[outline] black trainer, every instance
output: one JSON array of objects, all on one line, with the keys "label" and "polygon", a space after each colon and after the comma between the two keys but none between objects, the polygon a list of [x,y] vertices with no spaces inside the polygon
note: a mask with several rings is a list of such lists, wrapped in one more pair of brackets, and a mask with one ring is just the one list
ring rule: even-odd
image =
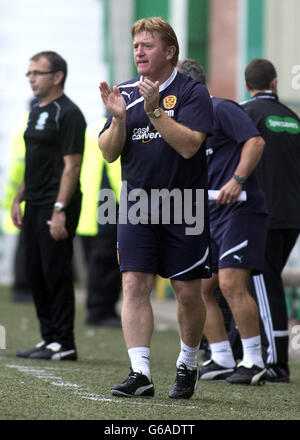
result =
[{"label": "black trainer", "polygon": [[40,350],[46,347],[46,345],[45,341],[42,341],[37,344],[36,345],[34,348],[23,351],[17,352],[17,356],[23,358],[29,358],[31,354]]},{"label": "black trainer", "polygon": [[169,397],[175,399],[186,399],[190,398],[193,394],[196,388],[198,380],[198,367],[194,369],[189,369],[185,364],[181,364],[179,369],[177,367],[177,372],[173,387],[172,388],[169,393]]},{"label": "black trainer", "polygon": [[77,353],[75,348],[64,348],[60,343],[54,342],[44,346],[30,354],[29,359],[33,359],[54,360],[77,360]]},{"label": "black trainer", "polygon": [[287,366],[282,366],[274,364],[268,364],[266,367],[267,371],[266,372],[266,381],[271,382],[277,382],[288,383],[289,381],[289,370]]},{"label": "black trainer", "polygon": [[202,380],[223,380],[230,376],[234,372],[235,368],[236,367],[228,368],[224,367],[220,365],[211,359],[205,362],[204,362],[202,366],[199,371],[199,379]]},{"label": "black trainer", "polygon": [[266,378],[266,368],[261,368],[255,365],[245,362],[241,362],[237,367],[234,373],[230,376],[226,378],[226,381],[231,384],[258,385],[264,385]]},{"label": "black trainer", "polygon": [[150,398],[154,396],[154,386],[152,380],[150,381],[147,376],[141,373],[137,372],[131,371],[131,372],[126,380],[120,384],[115,384],[117,385],[112,386],[111,391],[112,395],[120,397],[137,397]]}]

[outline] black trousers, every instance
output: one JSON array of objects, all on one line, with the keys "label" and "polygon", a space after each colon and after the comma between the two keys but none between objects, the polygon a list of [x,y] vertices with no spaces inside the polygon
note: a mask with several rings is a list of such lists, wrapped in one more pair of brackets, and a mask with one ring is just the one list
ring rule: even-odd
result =
[{"label": "black trousers", "polygon": [[110,318],[116,316],[116,312],[115,307],[120,295],[121,287],[121,276],[117,256],[117,225],[101,225],[99,233],[95,236],[81,236],[84,250],[88,265],[87,274],[87,304],[88,320],[95,321],[99,321],[106,318]]},{"label": "black trousers", "polygon": [[27,273],[32,292],[37,315],[40,325],[41,334],[46,343],[57,342],[61,344],[66,348],[71,348],[75,347],[74,334],[75,300],[72,269],[73,241],[74,236],[80,212],[80,201],[79,201],[67,210],[67,227],[69,234],[68,239],[55,241],[50,234],[48,223],[52,216],[53,206],[37,206],[26,204],[23,223],[25,245]]},{"label": "black trousers", "polygon": [[290,254],[295,244],[299,234],[299,230],[287,229],[268,230],[265,253],[264,270],[262,275],[254,276],[249,284],[249,290],[257,302],[265,336],[262,341],[267,340],[266,355],[266,363],[288,366],[288,347],[289,343],[288,330],[288,317],[283,282],[281,276],[282,271],[286,264]]},{"label": "black trousers", "polygon": [[12,299],[16,301],[27,301],[32,299],[32,296],[28,280],[26,269],[26,260],[24,240],[24,233],[23,228],[17,237],[17,240],[15,252],[13,264],[14,274],[14,278],[12,288]]}]

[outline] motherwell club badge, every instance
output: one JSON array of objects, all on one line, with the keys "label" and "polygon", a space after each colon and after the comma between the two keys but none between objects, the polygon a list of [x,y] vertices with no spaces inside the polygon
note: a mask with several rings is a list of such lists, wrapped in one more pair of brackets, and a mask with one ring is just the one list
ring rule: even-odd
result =
[{"label": "motherwell club badge", "polygon": [[175,106],[177,101],[177,97],[174,95],[169,95],[163,99],[163,104],[165,109],[173,109]]}]

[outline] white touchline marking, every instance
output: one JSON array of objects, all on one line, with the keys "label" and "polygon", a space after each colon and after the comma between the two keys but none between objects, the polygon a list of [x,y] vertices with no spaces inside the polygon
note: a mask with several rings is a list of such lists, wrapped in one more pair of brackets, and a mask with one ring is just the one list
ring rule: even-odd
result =
[{"label": "white touchline marking", "polygon": [[[146,401],[148,402],[142,401],[133,401],[126,399],[126,403],[128,403],[134,405],[148,405],[152,406],[169,407],[180,408],[195,409],[199,409],[199,407],[197,406],[186,406],[171,404],[163,404],[152,402],[148,400]],[[96,401],[102,401],[114,403],[119,403],[123,404],[124,403],[124,399],[120,398],[112,399],[114,398],[105,398],[100,396],[102,395],[84,393],[84,395],[80,393],[78,394],[83,398]]]},{"label": "white touchline marking", "polygon": [[52,385],[66,387],[77,388],[81,387],[79,385],[70,383],[71,382],[57,382],[53,381],[55,382],[51,382]]},{"label": "white touchline marking", "polygon": [[[101,402],[118,403],[125,403],[124,399],[116,398],[107,398],[100,394],[92,393],[85,391],[85,389],[78,384],[64,381],[61,376],[55,376],[49,372],[49,373],[45,370],[65,370],[80,371],[79,369],[47,367],[43,368],[37,367],[33,367],[17,364],[6,364],[7,367],[16,369],[20,372],[27,374],[29,374],[50,384],[56,386],[64,387],[73,389],[73,393],[78,396],[84,399]],[[143,402],[139,401],[134,401],[126,399],[126,404],[137,405],[143,405],[176,408],[199,409],[199,406],[185,406],[173,404],[164,404],[152,402],[148,400]],[[52,379],[56,379],[55,381]]]}]

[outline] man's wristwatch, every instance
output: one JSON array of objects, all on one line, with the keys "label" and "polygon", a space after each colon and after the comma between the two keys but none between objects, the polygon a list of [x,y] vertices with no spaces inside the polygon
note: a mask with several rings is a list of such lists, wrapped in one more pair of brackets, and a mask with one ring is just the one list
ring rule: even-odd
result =
[{"label": "man's wristwatch", "polygon": [[66,210],[66,208],[63,203],[59,202],[55,202],[54,205],[54,211],[57,212],[62,212]]},{"label": "man's wristwatch", "polygon": [[241,176],[234,174],[233,177],[239,184],[243,185],[245,183],[246,179]]},{"label": "man's wristwatch", "polygon": [[148,117],[151,118],[159,118],[161,115],[163,111],[159,106],[158,108],[157,108],[152,112],[147,112]]}]

